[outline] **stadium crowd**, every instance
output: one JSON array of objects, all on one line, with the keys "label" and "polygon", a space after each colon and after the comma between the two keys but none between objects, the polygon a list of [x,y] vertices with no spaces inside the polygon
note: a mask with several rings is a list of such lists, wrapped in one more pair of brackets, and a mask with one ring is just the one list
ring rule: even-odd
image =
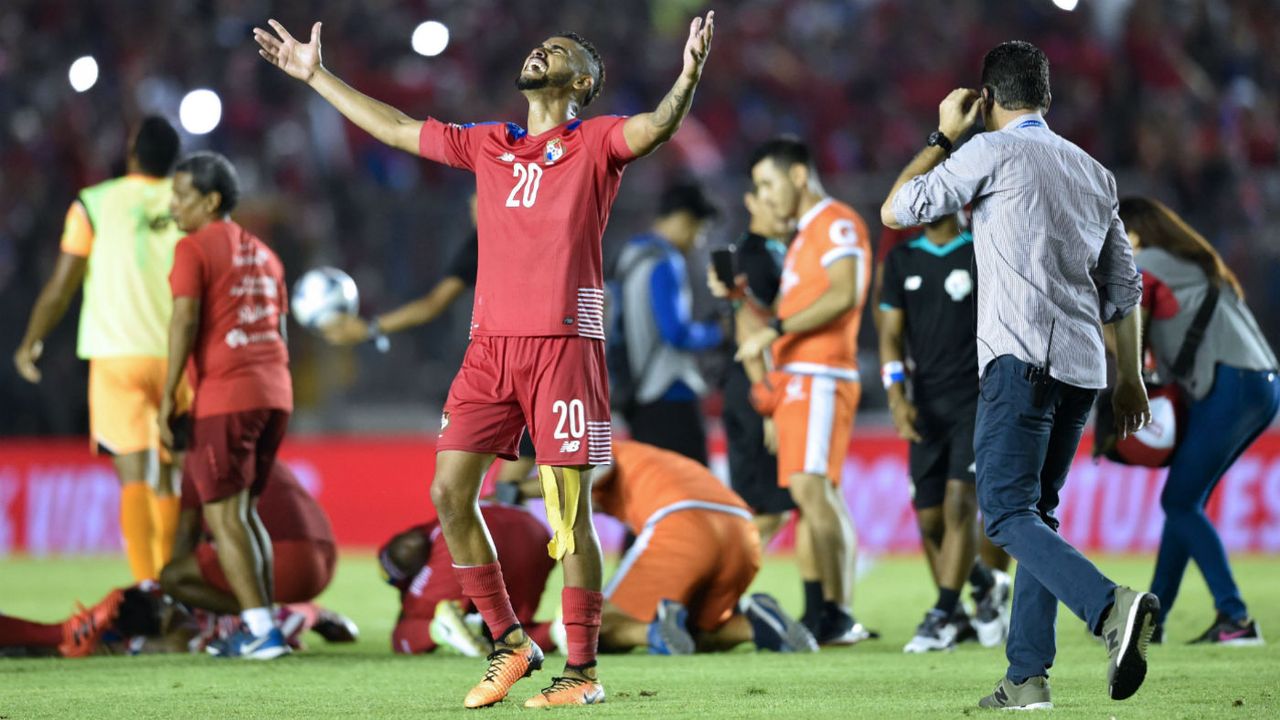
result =
[{"label": "stadium crowd", "polygon": [[[260,62],[252,50],[251,24],[270,10],[288,24],[321,17],[332,50],[325,60],[356,86],[419,117],[432,111],[447,120],[521,119],[520,99],[503,84],[521,50],[561,26],[581,31],[601,48],[610,72],[597,113],[632,113],[662,94],[676,63],[686,17],[705,2],[682,0],[618,4],[604,14],[590,1],[425,3],[417,2],[167,3],[157,7],[134,3],[17,0],[0,9],[0,298],[20,319],[52,265],[65,209],[77,188],[119,172],[129,124],[151,110],[176,119],[179,100],[190,88],[211,87],[222,99],[222,122],[210,135],[183,135],[184,149],[213,148],[232,158],[249,188],[240,219],[277,248],[291,276],[319,263],[344,267],[360,282],[365,309],[384,310],[423,293],[445,270],[443,258],[467,238],[469,179],[390,150],[350,126],[322,102]],[[606,235],[606,258],[650,218],[663,183],[679,176],[697,175],[727,210],[711,244],[733,237],[746,222],[736,207],[747,149],[782,131],[809,138],[831,188],[868,213],[927,131],[939,96],[973,77],[984,51],[1001,38],[1020,37],[1043,46],[1055,68],[1054,128],[1116,171],[1123,189],[1164,199],[1207,235],[1239,275],[1267,335],[1280,340],[1280,288],[1267,281],[1280,266],[1272,228],[1280,212],[1280,7],[1260,0],[1146,0],[1083,3],[1066,13],[1047,1],[1010,3],[973,0],[949,3],[945,13],[923,0],[754,0],[723,9],[716,61],[672,150],[632,170]],[[439,405],[465,345],[466,303],[459,303],[445,321],[399,338],[392,353],[337,353],[299,332],[292,343],[301,425],[341,428],[347,405],[403,398]],[[82,433],[85,373],[71,350],[74,322],[66,322],[50,343],[44,370],[53,381],[27,386],[5,365],[0,372],[0,393],[16,411],[0,418],[1,434]],[[453,39],[441,56],[421,58],[409,46],[410,29],[429,17],[445,22]],[[78,95],[65,80],[72,59],[92,54],[103,70],[96,86]],[[16,346],[22,324],[14,319],[0,326],[4,347]],[[411,427],[433,422],[434,414],[413,411],[404,422]]]}]

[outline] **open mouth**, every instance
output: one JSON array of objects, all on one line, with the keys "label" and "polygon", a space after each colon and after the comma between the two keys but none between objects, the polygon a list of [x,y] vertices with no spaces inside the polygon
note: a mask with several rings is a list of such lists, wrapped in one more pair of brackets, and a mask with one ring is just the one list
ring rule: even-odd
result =
[{"label": "open mouth", "polygon": [[544,73],[547,69],[546,63],[540,59],[536,58],[530,58],[526,63],[525,69],[528,71],[538,73]]}]

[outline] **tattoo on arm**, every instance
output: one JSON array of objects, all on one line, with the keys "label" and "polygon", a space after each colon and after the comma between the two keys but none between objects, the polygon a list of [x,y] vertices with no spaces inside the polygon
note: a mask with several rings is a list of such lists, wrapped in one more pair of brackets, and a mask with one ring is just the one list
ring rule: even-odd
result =
[{"label": "tattoo on arm", "polygon": [[672,132],[677,124],[685,117],[691,104],[692,88],[676,84],[652,114],[651,121],[655,128],[662,132]]}]

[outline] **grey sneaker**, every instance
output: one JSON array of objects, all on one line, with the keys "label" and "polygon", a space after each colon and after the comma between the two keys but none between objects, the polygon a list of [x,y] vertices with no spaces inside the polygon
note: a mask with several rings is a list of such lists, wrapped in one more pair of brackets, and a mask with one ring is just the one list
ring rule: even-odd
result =
[{"label": "grey sneaker", "polygon": [[1019,684],[1015,684],[1006,677],[1002,678],[992,693],[979,701],[979,708],[1011,710],[1053,709],[1048,678],[1043,676],[1034,676]]},{"label": "grey sneaker", "polygon": [[1114,700],[1124,700],[1135,694],[1144,681],[1147,669],[1147,648],[1156,625],[1160,606],[1159,600],[1154,594],[1140,592],[1118,585],[1114,593],[1114,603],[1103,622],[1101,636],[1109,654],[1108,677],[1109,696]]}]

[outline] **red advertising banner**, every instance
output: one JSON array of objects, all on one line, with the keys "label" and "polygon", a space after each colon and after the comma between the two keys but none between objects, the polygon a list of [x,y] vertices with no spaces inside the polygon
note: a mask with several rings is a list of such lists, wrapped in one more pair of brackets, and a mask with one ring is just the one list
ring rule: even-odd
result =
[{"label": "red advertising banner", "polygon": [[[36,554],[116,552],[119,548],[118,508],[119,488],[108,459],[89,456],[84,441],[19,440],[0,443],[0,555],[17,552]],[[328,512],[341,545],[375,547],[396,531],[434,516],[427,491],[434,466],[434,440],[426,436],[372,438],[298,436],[287,439],[281,455]],[[1063,533],[1081,549],[1105,552],[1150,552],[1157,546],[1163,515],[1159,503],[1164,471],[1093,462],[1087,455],[1087,437],[1065,488],[1059,513]],[[907,472],[905,443],[881,430],[855,436],[844,470],[843,490],[853,513],[861,549],[868,553],[917,551],[918,543]],[[1264,435],[1226,475],[1209,505],[1209,513],[1230,552],[1280,552],[1280,431]],[[712,441],[713,469],[723,476],[725,467],[723,438]],[[616,542],[617,524],[600,522],[602,536],[610,546]],[[774,546],[787,546],[790,538],[783,535]]]}]

